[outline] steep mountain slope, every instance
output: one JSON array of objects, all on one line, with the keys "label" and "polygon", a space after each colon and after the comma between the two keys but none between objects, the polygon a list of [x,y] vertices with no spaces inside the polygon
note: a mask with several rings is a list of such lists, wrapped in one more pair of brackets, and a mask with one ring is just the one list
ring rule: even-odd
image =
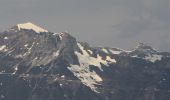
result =
[{"label": "steep mountain slope", "polygon": [[127,51],[120,49],[116,48],[96,47],[92,47],[87,43],[79,42],[73,37],[68,33],[64,32],[56,33],[50,32],[29,22],[28,23],[20,24],[16,25],[8,30],[4,32],[0,33],[0,100],[126,100],[170,100],[170,53],[163,52],[159,52],[147,45],[140,43],[135,49],[131,51]]}]

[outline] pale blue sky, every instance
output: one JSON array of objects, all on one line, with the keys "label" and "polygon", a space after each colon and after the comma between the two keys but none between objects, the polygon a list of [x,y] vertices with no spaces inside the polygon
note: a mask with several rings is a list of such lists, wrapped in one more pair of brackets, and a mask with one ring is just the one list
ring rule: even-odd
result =
[{"label": "pale blue sky", "polygon": [[4,31],[8,28],[16,24],[21,23],[27,22],[29,21],[41,26],[50,31],[57,32],[68,31],[79,40],[84,41],[96,46],[103,46],[118,47],[126,49],[132,49],[138,42],[142,42],[147,43],[160,50],[166,51],[170,51],[170,0],[0,0],[0,30]]}]

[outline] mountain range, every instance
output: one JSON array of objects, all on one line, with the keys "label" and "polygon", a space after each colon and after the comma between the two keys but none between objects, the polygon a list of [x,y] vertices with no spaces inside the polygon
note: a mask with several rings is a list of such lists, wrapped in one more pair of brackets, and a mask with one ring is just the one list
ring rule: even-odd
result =
[{"label": "mountain range", "polygon": [[32,23],[29,22],[21,24],[18,24],[10,28],[5,31],[0,33],[0,100],[170,100],[170,52],[161,52],[156,50],[150,46],[143,43],[139,43],[137,47],[130,51],[112,47],[96,47],[92,46],[85,42],[78,41],[70,34],[66,32],[61,32],[57,33],[46,30]]}]

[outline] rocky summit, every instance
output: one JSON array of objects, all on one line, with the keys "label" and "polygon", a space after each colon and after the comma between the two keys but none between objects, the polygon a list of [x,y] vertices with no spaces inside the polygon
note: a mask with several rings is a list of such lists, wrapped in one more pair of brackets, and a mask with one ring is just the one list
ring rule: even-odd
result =
[{"label": "rocky summit", "polygon": [[0,33],[0,100],[170,100],[170,53],[166,52],[161,52],[156,50],[150,46],[140,43],[133,50],[129,51],[117,48],[101,47],[92,47],[87,43],[78,41],[72,36],[69,33],[63,32],[56,33],[48,31],[32,23],[31,22],[16,25],[9,29],[5,31]]}]

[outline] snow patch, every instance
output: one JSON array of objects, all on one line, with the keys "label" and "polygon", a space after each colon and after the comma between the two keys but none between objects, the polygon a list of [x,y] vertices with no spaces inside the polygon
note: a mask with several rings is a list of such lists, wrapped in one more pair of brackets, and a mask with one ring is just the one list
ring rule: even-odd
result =
[{"label": "snow patch", "polygon": [[2,45],[1,47],[0,45],[0,51],[4,50],[6,47],[6,45]]},{"label": "snow patch", "polygon": [[78,45],[80,49],[83,53],[84,54],[78,53],[80,52],[75,52],[75,53],[77,56],[79,60],[80,64],[80,66],[86,66],[93,65],[99,67],[99,68],[102,72],[101,63],[107,66],[108,66],[109,63],[116,63],[115,59],[111,59],[108,55],[106,58],[106,60],[103,60],[101,56],[97,55],[96,59],[95,57],[91,57],[87,52],[88,51],[84,50],[83,46],[80,46],[82,45],[78,43]]},{"label": "snow patch", "polygon": [[162,59],[162,55],[149,55],[145,57],[145,59],[151,61],[151,62],[160,61]]},{"label": "snow patch", "polygon": [[65,75],[62,75],[61,78],[65,78]]},{"label": "snow patch", "polygon": [[106,57],[106,61],[111,62],[117,63],[116,62],[116,60],[111,58],[112,57],[108,56]]},{"label": "snow patch", "polygon": [[144,59],[148,61],[150,61],[154,63],[156,61],[160,61],[162,59],[162,55],[156,55],[158,54],[153,55],[149,54],[148,55],[144,57],[140,57],[137,55],[135,55],[131,56],[131,57]]},{"label": "snow patch", "polygon": [[16,55],[15,58],[23,58],[23,55],[19,54],[20,55]]},{"label": "snow patch", "polygon": [[39,58],[37,57],[33,58],[36,60]]},{"label": "snow patch", "polygon": [[58,35],[61,41],[62,39],[63,33],[62,32],[60,33],[53,33],[53,35]]},{"label": "snow patch", "polygon": [[60,33],[53,33],[53,35],[58,35]]},{"label": "snow patch", "polygon": [[9,37],[4,37],[5,40],[9,39],[7,38]]},{"label": "snow patch", "polygon": [[97,73],[93,71],[94,72],[91,72],[88,66],[83,66],[85,67],[81,66],[75,65],[69,65],[72,66],[67,68],[72,72],[73,72],[73,73],[76,77],[82,81],[82,83],[91,88],[93,91],[98,92],[96,89],[95,85],[101,84],[99,83],[103,81],[101,77],[98,75],[97,74]]},{"label": "snow patch", "polygon": [[94,53],[90,50],[87,51],[92,55]]},{"label": "snow patch", "polygon": [[83,55],[88,56],[89,56],[89,55],[85,49],[84,51],[84,47],[79,43],[77,43],[78,47],[79,47],[83,54]]},{"label": "snow patch", "polygon": [[35,44],[35,42],[33,42],[32,46],[30,48],[26,48],[29,50],[22,55],[25,56],[26,56],[31,53],[31,51]]},{"label": "snow patch", "polygon": [[123,52],[121,51],[110,50],[112,49],[108,50],[113,54],[117,54],[117,55]]},{"label": "snow patch", "polygon": [[18,70],[18,65],[19,65],[18,63],[15,67],[14,65],[14,72],[11,74],[16,74],[16,73]]},{"label": "snow patch", "polygon": [[19,30],[24,29],[33,30],[37,33],[44,32],[48,32],[48,31],[40,27],[33,24],[34,23],[27,22],[29,23],[19,24],[17,25]]},{"label": "snow patch", "polygon": [[61,88],[63,85],[63,84],[59,84]]},{"label": "snow patch", "polygon": [[98,67],[102,72],[103,70],[101,64],[103,64],[107,66],[109,66],[110,63],[116,63],[115,59],[113,59],[108,56],[107,55],[105,60],[102,59],[102,58],[99,54],[95,57],[90,56],[86,50],[84,50],[84,47],[79,43],[77,44],[80,49],[81,50],[83,54],[79,53],[80,52],[75,51],[75,53],[77,56],[79,60],[80,66],[78,65],[69,65],[71,66],[67,68],[76,76],[76,77],[82,81],[82,83],[91,88],[93,91],[98,92],[96,89],[95,85],[97,85],[101,83],[103,81],[101,77],[94,71],[90,71],[90,67],[88,66],[92,65]]},{"label": "snow patch", "polygon": [[107,55],[109,53],[107,49],[103,48],[102,47],[102,51],[106,53]]},{"label": "snow patch", "polygon": [[25,44],[24,47],[28,47],[28,44]]},{"label": "snow patch", "polygon": [[59,56],[59,49],[58,51],[53,53],[54,56],[57,57]]}]

